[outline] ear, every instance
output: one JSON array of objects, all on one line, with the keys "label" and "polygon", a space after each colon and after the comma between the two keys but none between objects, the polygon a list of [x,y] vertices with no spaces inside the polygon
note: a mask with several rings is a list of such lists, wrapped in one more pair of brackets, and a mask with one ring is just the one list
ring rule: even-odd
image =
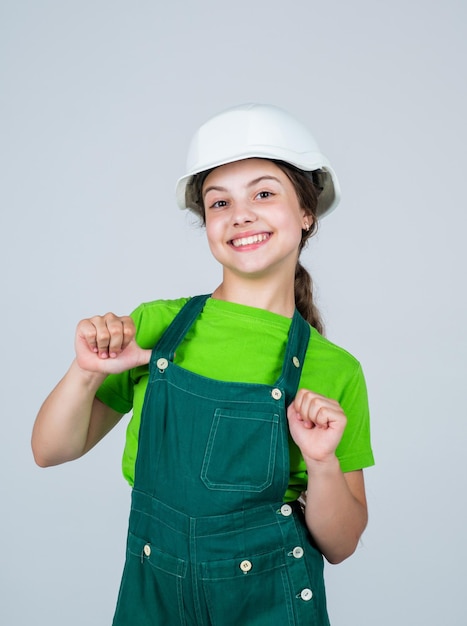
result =
[{"label": "ear", "polygon": [[302,229],[308,232],[313,224],[314,221],[311,215],[307,214],[304,214],[303,220],[303,224]]}]

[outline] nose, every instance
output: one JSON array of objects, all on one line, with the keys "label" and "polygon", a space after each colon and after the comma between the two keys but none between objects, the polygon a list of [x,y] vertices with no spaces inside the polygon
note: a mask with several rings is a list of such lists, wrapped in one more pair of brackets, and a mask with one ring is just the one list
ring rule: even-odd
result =
[{"label": "nose", "polygon": [[256,213],[254,211],[252,206],[247,202],[242,202],[234,204],[234,209],[232,213],[232,220],[234,226],[241,226],[241,225],[255,222],[257,219]]}]

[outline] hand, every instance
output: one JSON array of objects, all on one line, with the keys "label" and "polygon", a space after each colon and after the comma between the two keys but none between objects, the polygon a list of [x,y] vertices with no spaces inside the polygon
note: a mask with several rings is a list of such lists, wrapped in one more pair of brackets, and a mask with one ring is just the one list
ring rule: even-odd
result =
[{"label": "hand", "polygon": [[134,339],[136,331],[133,320],[127,316],[118,317],[111,312],[103,316],[96,316],[80,321],[77,327],[75,341],[76,359],[78,364],[83,370],[108,374],[113,373],[119,373],[138,366],[147,364],[150,360],[151,350],[145,350],[139,347]]},{"label": "hand", "polygon": [[290,432],[294,441],[300,449],[306,462],[320,462],[335,458],[335,451],[340,441],[346,425],[347,419],[338,402],[305,389],[300,389],[287,411]]}]

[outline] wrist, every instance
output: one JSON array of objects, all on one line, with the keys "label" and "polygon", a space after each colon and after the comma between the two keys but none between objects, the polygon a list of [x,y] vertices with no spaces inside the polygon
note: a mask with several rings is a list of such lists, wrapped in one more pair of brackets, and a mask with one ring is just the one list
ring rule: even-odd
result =
[{"label": "wrist", "polygon": [[69,370],[69,374],[77,378],[81,384],[90,390],[94,391],[98,389],[107,376],[107,374],[100,372],[90,371],[82,368],[75,359],[72,363]]},{"label": "wrist", "polygon": [[303,457],[306,465],[307,471],[309,477],[313,475],[333,475],[337,473],[341,473],[340,464],[337,457],[334,453],[320,459],[315,459],[307,457]]}]

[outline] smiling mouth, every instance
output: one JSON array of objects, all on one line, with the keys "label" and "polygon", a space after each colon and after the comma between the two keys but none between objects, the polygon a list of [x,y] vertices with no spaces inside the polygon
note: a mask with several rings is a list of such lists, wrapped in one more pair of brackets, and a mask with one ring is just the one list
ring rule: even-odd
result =
[{"label": "smiling mouth", "polygon": [[246,237],[236,239],[232,239],[230,242],[234,247],[238,248],[244,246],[260,243],[270,238],[271,234],[269,233],[262,233],[260,234],[254,235]]}]

